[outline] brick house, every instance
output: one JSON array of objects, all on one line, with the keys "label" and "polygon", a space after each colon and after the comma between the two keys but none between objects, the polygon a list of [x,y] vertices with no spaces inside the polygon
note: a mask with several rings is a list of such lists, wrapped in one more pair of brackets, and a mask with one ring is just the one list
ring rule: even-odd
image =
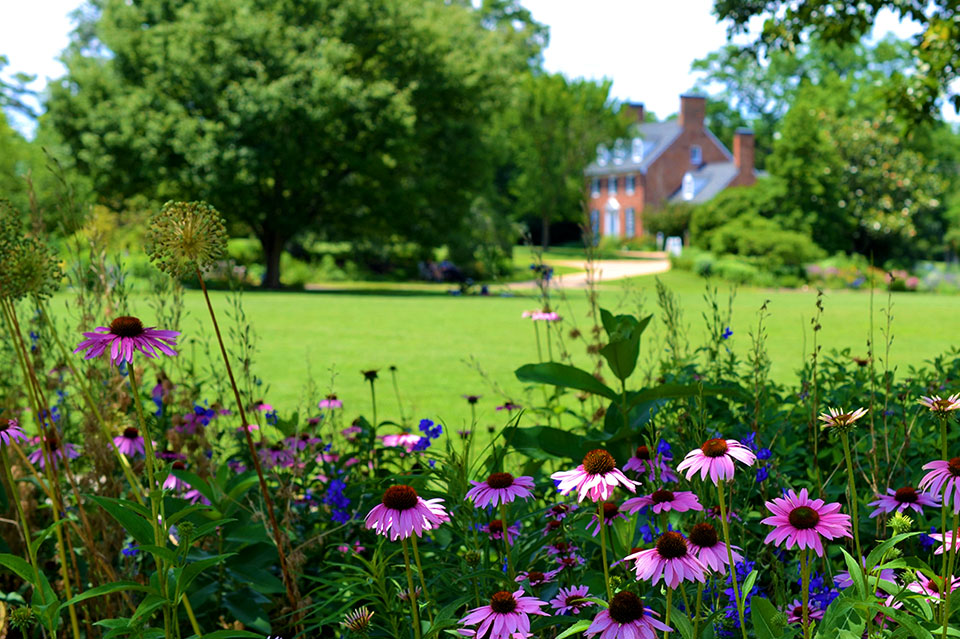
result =
[{"label": "brick house", "polygon": [[595,236],[637,237],[642,235],[642,212],[648,209],[655,209],[669,201],[697,203],[707,201],[725,188],[754,184],[757,174],[754,168],[754,138],[752,130],[736,130],[732,153],[704,125],[706,98],[694,95],[682,95],[678,119],[662,122],[644,122],[644,108],[642,104],[625,105],[636,114],[635,136],[630,140],[617,140],[612,149],[598,147],[597,159],[586,168],[588,209]]}]

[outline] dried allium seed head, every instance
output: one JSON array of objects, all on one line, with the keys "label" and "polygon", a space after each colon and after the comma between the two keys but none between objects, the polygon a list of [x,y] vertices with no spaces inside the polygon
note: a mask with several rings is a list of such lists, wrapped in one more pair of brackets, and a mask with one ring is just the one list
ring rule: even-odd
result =
[{"label": "dried allium seed head", "polygon": [[53,294],[59,287],[62,275],[59,263],[46,243],[23,235],[20,213],[6,201],[0,200],[0,297],[15,300],[31,295],[44,299]]},{"label": "dried allium seed head", "polygon": [[225,252],[227,235],[223,220],[219,212],[205,202],[170,202],[164,204],[160,211],[152,216],[145,240],[147,253],[157,267],[172,276],[179,278],[191,273],[196,269],[203,270],[212,265],[214,261]]}]

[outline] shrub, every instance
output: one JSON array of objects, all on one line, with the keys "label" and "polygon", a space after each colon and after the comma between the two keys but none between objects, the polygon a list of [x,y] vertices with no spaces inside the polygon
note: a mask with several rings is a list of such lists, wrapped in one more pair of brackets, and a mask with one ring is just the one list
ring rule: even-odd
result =
[{"label": "shrub", "polygon": [[691,203],[685,202],[669,203],[660,209],[648,209],[643,212],[643,228],[645,233],[649,235],[655,235],[662,232],[665,237],[678,236],[685,236],[689,227],[694,207]]},{"label": "shrub", "polygon": [[716,228],[711,237],[709,248],[717,254],[732,254],[758,258],[758,264],[770,270],[796,270],[804,264],[823,257],[824,253],[808,235],[796,231],[784,230],[771,220],[757,216],[743,216]]}]

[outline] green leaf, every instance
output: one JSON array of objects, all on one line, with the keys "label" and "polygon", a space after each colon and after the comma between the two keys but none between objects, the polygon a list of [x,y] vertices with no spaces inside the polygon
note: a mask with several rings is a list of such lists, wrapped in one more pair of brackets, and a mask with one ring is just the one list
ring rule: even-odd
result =
[{"label": "green leaf", "polygon": [[100,596],[122,591],[131,591],[154,592],[153,588],[138,583],[133,581],[118,581],[89,589],[65,602],[60,604],[61,609],[67,606]]},{"label": "green leaf", "polygon": [[187,483],[192,488],[197,490],[208,500],[213,504],[218,503],[214,492],[208,483],[196,474],[186,470],[178,469],[171,469],[171,473],[176,477]]},{"label": "green leaf", "polygon": [[185,592],[194,579],[202,573],[202,571],[223,561],[229,557],[233,556],[237,553],[228,553],[219,555],[192,562],[183,568],[179,575],[178,584],[179,589]]},{"label": "green leaf", "polygon": [[749,573],[744,581],[741,591],[744,597],[752,590],[758,576],[758,571],[755,569]]},{"label": "green leaf", "polygon": [[583,632],[589,628],[592,622],[589,620],[582,620],[577,622],[558,635],[557,635],[556,639],[563,639]]},{"label": "green leaf", "polygon": [[87,497],[105,509],[140,545],[149,545],[155,542],[152,525],[149,520],[145,519],[132,508],[129,502],[116,499],[91,495]]},{"label": "green leaf", "polygon": [[504,431],[505,437],[515,449],[520,450],[535,458],[544,458],[545,455],[564,459],[580,459],[584,451],[584,441],[582,437],[565,430],[544,426],[537,426],[526,428],[511,427]]},{"label": "green leaf", "polygon": [[0,565],[10,570],[25,582],[34,586],[34,600],[39,603],[41,590],[43,594],[44,608],[45,614],[41,615],[45,620],[46,628],[56,628],[56,612],[58,599],[43,572],[39,572],[39,585],[36,581],[32,566],[27,561],[20,557],[5,553],[0,555]]},{"label": "green leaf", "polygon": [[176,565],[179,561],[176,552],[170,548],[159,546],[152,544],[143,544],[138,547],[142,551],[158,556],[171,565]]},{"label": "green leaf", "polygon": [[779,614],[775,607],[766,599],[759,597],[753,597],[751,600],[751,622],[752,622],[756,639],[781,639],[783,628],[781,624],[777,623],[776,619]]},{"label": "green leaf", "polygon": [[[247,638],[262,639],[264,635],[241,630],[219,630],[217,631],[203,634],[201,639],[243,639]],[[200,639],[200,635],[191,635],[186,639]]]},{"label": "green leaf", "polygon": [[840,549],[843,554],[844,560],[851,579],[858,596],[862,598],[865,596],[863,576],[863,571],[858,563],[846,550],[841,547]]},{"label": "green leaf", "polygon": [[520,381],[547,384],[584,391],[612,399],[620,397],[615,391],[598,380],[588,372],[572,366],[556,363],[542,363],[540,364],[529,364],[522,366],[515,371],[515,375]]},{"label": "green leaf", "polygon": [[131,622],[149,615],[166,603],[166,599],[156,594],[149,594],[139,605],[131,618]]},{"label": "green leaf", "polygon": [[679,611],[676,607],[672,607],[670,626],[679,633],[682,639],[693,639],[693,627],[686,613]]},{"label": "green leaf", "polygon": [[866,569],[870,572],[874,572],[874,569],[882,559],[884,554],[893,546],[903,540],[913,536],[921,534],[921,532],[914,532],[897,535],[883,542],[873,549],[868,555],[866,559]]}]

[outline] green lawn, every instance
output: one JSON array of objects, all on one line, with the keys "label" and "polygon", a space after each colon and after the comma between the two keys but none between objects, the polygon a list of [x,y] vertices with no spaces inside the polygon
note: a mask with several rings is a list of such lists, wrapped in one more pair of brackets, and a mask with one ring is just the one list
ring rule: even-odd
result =
[{"label": "green lawn", "polygon": [[[260,351],[255,357],[255,369],[268,385],[263,398],[286,412],[319,399],[302,397],[306,382],[312,377],[321,396],[332,389],[344,400],[350,414],[369,413],[369,391],[359,371],[371,368],[382,370],[378,390],[381,416],[396,417],[397,407],[387,368],[395,364],[408,417],[442,419],[452,427],[460,426],[470,415],[462,394],[481,394],[479,417],[487,423],[503,421],[494,409],[503,399],[464,361],[472,355],[494,381],[517,401],[523,401],[521,387],[511,374],[520,365],[537,360],[532,324],[519,316],[523,310],[536,307],[529,297],[453,297],[434,290],[397,290],[373,287],[358,292],[245,293],[245,309],[259,336]],[[755,327],[757,309],[769,298],[769,345],[775,379],[790,380],[811,346],[810,318],[814,312],[815,292],[739,289],[734,306],[730,347],[742,355],[750,345],[748,331]],[[905,293],[894,295],[894,342],[891,359],[902,370],[932,357],[958,342],[954,332],[960,308],[960,297]],[[866,356],[870,297],[862,292],[827,291],[821,339],[824,349],[850,347],[854,356]],[[672,272],[662,276],[681,301],[692,346],[703,343],[704,280],[688,273]],[[600,297],[604,306],[635,311],[640,300],[650,311],[656,311],[653,279],[644,277],[605,287]],[[582,291],[572,291],[559,310],[585,330],[587,305]],[[195,335],[206,316],[199,293],[191,292],[187,297],[189,316],[182,329],[189,335]],[[887,294],[879,292],[874,301],[878,344]],[[661,348],[662,331],[658,326],[644,342],[644,348]],[[215,303],[226,325],[226,295],[215,293]],[[150,321],[150,308],[135,301],[133,310]],[[579,346],[574,358],[585,363],[586,357]],[[728,287],[720,285],[724,305]],[[331,370],[337,374],[331,386]]]}]

